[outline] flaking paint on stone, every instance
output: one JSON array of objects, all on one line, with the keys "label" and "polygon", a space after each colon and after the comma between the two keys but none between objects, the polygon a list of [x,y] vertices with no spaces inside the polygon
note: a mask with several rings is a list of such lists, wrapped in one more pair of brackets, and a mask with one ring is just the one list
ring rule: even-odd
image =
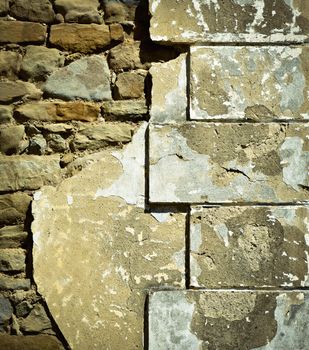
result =
[{"label": "flaking paint on stone", "polygon": [[[144,168],[140,162],[144,157],[144,141],[146,125],[144,123],[133,138],[132,144],[121,151],[104,150],[100,154],[100,159],[69,179],[64,180],[57,188],[43,187],[35,196],[33,207],[34,221],[32,227],[34,244],[33,249],[34,278],[40,294],[45,298],[50,311],[72,349],[143,349],[143,332],[144,306],[147,290],[163,288],[184,288],[184,250],[185,214],[165,212],[165,220],[159,221],[138,205],[143,197],[144,188],[136,187],[128,192],[127,177],[133,166],[134,181],[144,176]],[[132,161],[135,152],[136,162]]]},{"label": "flaking paint on stone", "polygon": [[197,120],[226,119],[247,119],[257,121],[261,121],[277,119],[309,119],[309,104],[308,100],[309,88],[309,52],[307,47],[285,47],[281,46],[263,47],[244,47],[221,46],[217,47],[191,47],[191,94],[190,119]]},{"label": "flaking paint on stone", "polygon": [[[190,274],[191,286],[209,288],[225,288],[242,287],[246,288],[277,287],[291,287],[298,288],[308,286],[308,264],[309,246],[306,241],[307,228],[305,222],[309,212],[308,207],[295,206],[273,207],[243,207],[195,207],[191,209],[190,238],[191,245],[190,249],[191,269]],[[200,242],[197,246],[195,243],[197,238]],[[220,228],[224,228],[220,234]]]},{"label": "flaking paint on stone", "polygon": [[[149,181],[151,202],[174,203],[194,203],[245,202],[280,203],[296,201],[306,202],[308,198],[307,194],[308,180],[307,168],[309,155],[308,150],[308,125],[299,123],[291,124],[282,124],[276,123],[258,124],[246,123],[242,124],[228,123],[191,123],[172,125],[150,125],[150,174]],[[283,145],[293,138],[301,139],[301,146],[294,153]],[[295,181],[291,178],[297,174]]]},{"label": "flaking paint on stone", "polygon": [[[295,291],[291,292],[257,291],[224,291],[220,290],[210,291],[199,290],[195,291],[161,291],[151,294],[149,304],[149,329],[150,349],[184,349],[249,350],[275,350],[306,349],[309,339],[309,334],[307,324],[307,319],[309,300],[308,292]],[[183,339],[187,347],[182,347],[182,342],[178,342]],[[160,325],[164,324],[164,329]]]}]

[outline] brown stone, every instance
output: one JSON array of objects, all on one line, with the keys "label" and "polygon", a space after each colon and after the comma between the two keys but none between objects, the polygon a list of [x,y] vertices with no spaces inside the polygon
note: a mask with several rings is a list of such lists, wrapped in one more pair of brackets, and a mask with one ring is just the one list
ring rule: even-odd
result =
[{"label": "brown stone", "polygon": [[114,23],[116,22],[121,23],[125,23],[128,21],[134,21],[135,19],[135,14],[137,6],[139,2],[139,0],[127,1],[103,0],[104,15],[105,23]]},{"label": "brown stone", "polygon": [[110,43],[110,34],[109,27],[103,24],[102,25],[94,24],[68,24],[64,23],[64,24],[53,25],[51,28],[50,41],[51,44],[61,49],[74,52],[89,53],[100,50],[102,50],[107,47]]},{"label": "brown stone", "polygon": [[128,116],[134,118],[144,116],[147,114],[148,110],[145,99],[140,99],[138,100],[125,100],[111,101],[103,102],[102,105],[103,116],[114,116],[115,118],[120,117],[124,117]]},{"label": "brown stone", "polygon": [[9,248],[11,249],[1,249],[0,252],[0,272],[23,272],[25,269],[25,251],[21,249]]},{"label": "brown stone", "polygon": [[9,51],[0,51],[0,75],[9,79],[15,79],[17,76],[19,72],[20,67],[22,58],[20,54],[15,52]]},{"label": "brown stone", "polygon": [[27,147],[28,143],[25,139],[25,127],[22,125],[18,125],[16,126],[10,126],[5,128],[1,128],[0,131],[0,152],[6,154],[10,155],[8,154],[18,153],[22,151]]},{"label": "brown stone", "polygon": [[0,198],[0,224],[3,225],[14,224],[19,223],[23,223],[26,217],[27,212],[31,201],[31,197],[25,193],[21,192],[17,192],[17,193],[1,195]]},{"label": "brown stone", "polygon": [[125,42],[111,49],[109,53],[108,60],[110,68],[115,71],[128,70],[130,69],[143,68],[143,64],[141,63],[140,54],[140,42],[134,41],[125,41]]},{"label": "brown stone", "polygon": [[47,350],[64,350],[64,348],[60,342],[59,342],[55,336],[47,335],[39,335],[17,336],[13,336],[5,334],[0,334],[0,345],[6,350]]},{"label": "brown stone", "polygon": [[122,25],[117,23],[116,23],[109,25],[110,30],[111,40],[114,41],[120,42],[124,40],[124,33]]},{"label": "brown stone", "polygon": [[0,21],[0,43],[32,43],[30,42],[42,43],[45,41],[46,31],[46,26],[38,23],[25,22],[15,21]]},{"label": "brown stone", "polygon": [[13,107],[11,106],[5,106],[1,105],[0,108],[0,124],[12,123],[13,119]]},{"label": "brown stone", "polygon": [[29,21],[47,23],[53,23],[55,15],[53,9],[51,2],[48,0],[14,0],[10,9],[10,14],[14,17],[20,20],[24,20]]},{"label": "brown stone", "polygon": [[29,100],[38,99],[42,96],[42,92],[32,84],[28,82],[18,81],[0,81],[0,102],[5,103],[11,103],[20,100]]},{"label": "brown stone", "polygon": [[100,113],[100,109],[98,105],[93,104],[85,102],[77,101],[72,102],[45,102],[31,103],[25,104],[21,106],[16,109],[16,117],[24,119],[47,121],[68,121],[72,120],[89,121],[96,121]]},{"label": "brown stone", "polygon": [[5,226],[0,229],[0,248],[17,248],[22,246],[25,242],[28,236],[28,233],[24,231],[23,226],[24,225],[16,225],[12,226]]},{"label": "brown stone", "polygon": [[137,73],[131,72],[123,72],[125,73],[120,73],[117,77],[117,79],[114,90],[115,98],[118,99],[137,99],[143,96],[144,92],[144,81],[145,79],[143,75]]}]

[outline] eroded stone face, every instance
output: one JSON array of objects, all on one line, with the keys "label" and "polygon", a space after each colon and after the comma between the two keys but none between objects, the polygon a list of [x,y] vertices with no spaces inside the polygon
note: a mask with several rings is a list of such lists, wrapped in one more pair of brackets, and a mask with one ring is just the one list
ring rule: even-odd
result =
[{"label": "eroded stone face", "polygon": [[305,349],[309,340],[309,331],[307,325],[307,317],[309,309],[309,295],[305,292],[287,292],[257,291],[253,292],[245,291],[203,291],[160,291],[150,295],[149,314],[149,350],[156,350],[194,350],[205,349],[228,350],[276,350]]},{"label": "eroded stone face", "polygon": [[150,130],[150,202],[187,202],[191,203],[220,202],[270,202],[277,203],[297,201],[306,201],[308,197],[306,189],[308,185],[308,176],[307,172],[308,162],[308,128],[306,124],[297,123],[288,125],[275,123],[259,124],[247,123],[243,124],[229,123],[224,124],[216,123],[186,123],[173,126],[151,125]]},{"label": "eroded stone face", "polygon": [[121,151],[113,151],[107,150],[100,153],[100,160],[92,164],[73,177],[62,182],[57,188],[45,187],[36,193],[33,208],[34,222],[32,226],[34,245],[33,249],[34,267],[34,277],[39,291],[44,297],[52,314],[65,337],[73,349],[120,349],[143,349],[143,326],[145,298],[147,290],[161,288],[184,288],[184,249],[185,215],[180,213],[144,213],[144,141],[146,125],[144,124],[134,137],[132,143]]},{"label": "eroded stone face", "polygon": [[309,52],[307,47],[244,47],[220,47],[192,47],[191,52],[191,98],[190,119],[200,119],[204,120],[215,119],[248,119],[259,121],[278,119],[309,119],[309,104],[308,100],[309,86]]},{"label": "eroded stone face", "polygon": [[178,0],[165,1],[161,0],[149,0],[149,9],[152,16],[151,21],[150,33],[152,40],[179,43],[207,42],[211,41],[218,42],[232,42],[237,41],[260,42],[278,42],[289,41],[300,42],[304,41],[308,38],[309,30],[309,6],[306,1],[298,0],[294,1],[278,0],[208,0],[204,1],[196,0],[187,0],[179,2]]},{"label": "eroded stone face", "polygon": [[308,207],[290,206],[274,207],[195,207],[191,210],[190,227],[190,278],[192,286],[209,288],[258,287],[306,287],[309,282],[309,250],[308,217],[309,211]]}]

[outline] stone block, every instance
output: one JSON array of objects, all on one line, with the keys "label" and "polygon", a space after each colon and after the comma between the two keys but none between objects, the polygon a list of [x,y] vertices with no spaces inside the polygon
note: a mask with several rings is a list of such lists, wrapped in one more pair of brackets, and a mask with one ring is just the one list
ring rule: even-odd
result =
[{"label": "stone block", "polygon": [[46,32],[47,27],[41,24],[37,23],[16,21],[0,21],[0,43],[41,43],[45,42]]},{"label": "stone block", "polygon": [[108,60],[109,66],[112,70],[117,72],[125,70],[129,70],[141,68],[145,68],[143,64],[140,57],[140,47],[141,43],[137,41],[126,41],[116,46],[109,51]]},{"label": "stone block", "polygon": [[149,8],[151,16],[150,33],[152,40],[165,42],[180,43],[213,42],[266,42],[303,42],[308,39],[309,31],[309,7],[307,1],[265,0],[214,0],[208,1],[184,0],[180,2],[176,0],[163,1],[159,0],[149,0]]},{"label": "stone block", "polygon": [[182,53],[178,58],[164,63],[153,63],[150,72],[152,79],[152,102],[150,110],[151,121],[155,123],[170,122],[182,122],[186,121],[187,111],[187,67],[186,63],[187,55]]},{"label": "stone block", "polygon": [[9,10],[9,1],[7,0],[0,0],[0,14],[1,16],[6,15]]},{"label": "stone block", "polygon": [[93,56],[82,58],[73,62],[67,66],[59,69],[49,76],[43,88],[44,91],[48,96],[62,98],[66,100],[71,100],[79,98],[81,99],[97,101],[107,100],[111,100],[110,73],[107,62],[104,56],[93,55]]},{"label": "stone block", "polygon": [[4,154],[9,154],[18,153],[22,151],[27,147],[28,143],[29,142],[25,140],[25,127],[22,125],[17,125],[13,126],[9,126],[4,128],[1,128],[0,133],[0,152]]},{"label": "stone block", "polygon": [[14,291],[21,290],[29,290],[30,288],[31,282],[30,284],[30,279],[19,278],[15,278],[3,276],[1,274],[0,279],[0,290],[8,291],[10,290]]},{"label": "stone block", "polygon": [[39,188],[44,185],[55,185],[61,180],[60,163],[60,159],[59,155],[46,156],[42,157],[38,156],[22,155],[24,156],[0,156],[0,191],[34,190]]},{"label": "stone block", "polygon": [[20,81],[16,81],[2,80],[0,83],[0,103],[6,104],[15,102],[21,100],[25,101],[30,100],[35,100],[39,99],[42,95],[42,91],[35,87],[32,83]]},{"label": "stone block", "polygon": [[15,79],[18,75],[20,68],[22,57],[19,53],[10,51],[0,51],[0,73],[1,77],[5,77],[9,79]]},{"label": "stone block", "polygon": [[307,326],[309,307],[309,293],[305,291],[205,291],[194,291],[160,291],[150,295],[149,308],[149,350],[164,350],[169,349],[173,350],[204,349],[229,350],[277,350],[306,349],[309,341],[309,330]]},{"label": "stone block", "polygon": [[55,15],[53,9],[52,3],[48,0],[15,0],[10,7],[10,12],[11,16],[21,20],[36,22],[49,23],[53,23]]},{"label": "stone block", "polygon": [[140,99],[138,100],[125,100],[111,101],[103,102],[102,104],[102,108],[103,116],[107,115],[109,116],[122,117],[127,116],[136,117],[146,115],[148,112],[148,110],[145,99]]},{"label": "stone block", "polygon": [[[6,323],[11,319],[13,312],[13,308],[9,300],[6,298],[0,295],[0,325],[2,325]],[[0,339],[0,345],[1,343],[1,337]]]},{"label": "stone block", "polygon": [[109,45],[111,40],[110,35],[109,26],[102,24],[103,25],[93,24],[70,24],[64,23],[60,24],[51,26],[50,43],[55,46],[61,49],[74,52],[89,53],[96,52],[105,48]]},{"label": "stone block", "polygon": [[48,350],[63,350],[65,349],[55,336],[49,335],[41,335],[43,334],[36,335],[18,336],[14,336],[6,334],[0,334],[0,343],[4,349],[9,350],[43,350],[41,349]]},{"label": "stone block", "polygon": [[41,332],[44,330],[52,328],[51,322],[49,319],[43,306],[39,304],[36,304],[27,317],[21,320],[21,322],[20,327],[22,331],[27,332],[36,333]]},{"label": "stone block", "polygon": [[0,247],[1,249],[6,248],[16,248],[20,247],[25,244],[26,241],[28,236],[28,233],[24,231],[23,226],[24,225],[15,225],[13,226],[5,226],[0,229]]},{"label": "stone block", "polygon": [[255,121],[267,121],[277,119],[295,120],[296,119],[309,119],[309,48],[280,46],[262,47],[245,47],[220,46],[216,47],[192,47],[191,52],[191,92],[190,119],[197,120],[226,119],[247,119]]},{"label": "stone block", "polygon": [[109,26],[110,30],[111,40],[113,41],[120,42],[124,40],[124,31],[122,25],[118,24],[119,23],[114,23]]},{"label": "stone block", "polygon": [[114,89],[114,94],[116,99],[136,99],[141,98],[144,94],[144,83],[145,77],[141,74],[133,72],[125,72],[118,74]]},{"label": "stone block", "polygon": [[140,1],[141,0],[119,0],[121,1],[115,0],[103,0],[104,18],[106,23],[126,23],[129,21],[134,22],[135,18],[136,9]]},{"label": "stone block", "polygon": [[43,121],[54,121],[61,122],[74,120],[83,121],[96,121],[100,113],[100,109],[97,105],[86,102],[79,101],[67,102],[47,102],[41,102],[24,104],[19,107],[15,110],[17,120],[18,119],[34,120]]},{"label": "stone block", "polygon": [[152,288],[184,288],[185,215],[181,213],[171,213],[167,210],[149,213],[144,210],[144,193],[145,131],[148,124],[144,123],[134,136],[133,141],[121,150],[107,150],[100,152],[100,159],[90,165],[74,176],[62,182],[58,188],[44,187],[36,195],[33,204],[34,221],[32,226],[34,245],[33,255],[34,261],[34,278],[40,294],[44,297],[51,312],[59,327],[72,348],[90,349],[143,349],[143,335],[144,309],[147,291]]},{"label": "stone block", "polygon": [[0,225],[13,224],[20,223],[24,221],[27,212],[31,201],[31,197],[25,193],[21,192],[15,192],[17,193],[1,195],[0,198]]},{"label": "stone block", "polygon": [[152,125],[150,129],[150,202],[189,203],[248,203],[287,203],[308,200],[308,164],[309,160],[308,125],[304,123],[285,124],[273,123],[256,124],[252,123],[239,124],[235,123],[196,123],[192,122],[175,125]]},{"label": "stone block", "polygon": [[1,249],[0,252],[0,272],[24,272],[25,270],[25,251],[21,249],[17,249],[11,248],[13,249]]},{"label": "stone block", "polygon": [[64,57],[59,50],[53,48],[53,49],[41,46],[33,46],[31,45],[26,48],[26,53],[23,59],[21,67],[21,74],[23,78],[33,80],[45,80],[48,75],[49,75],[59,67],[63,66],[64,62]]},{"label": "stone block", "polygon": [[8,106],[0,105],[0,124],[11,123],[13,120],[13,110],[12,106]]},{"label": "stone block", "polygon": [[238,207],[195,207],[191,210],[190,227],[190,282],[192,287],[217,288],[274,288],[287,287],[300,288],[309,286],[309,240],[308,227],[306,223],[309,213],[309,207],[294,206]]}]

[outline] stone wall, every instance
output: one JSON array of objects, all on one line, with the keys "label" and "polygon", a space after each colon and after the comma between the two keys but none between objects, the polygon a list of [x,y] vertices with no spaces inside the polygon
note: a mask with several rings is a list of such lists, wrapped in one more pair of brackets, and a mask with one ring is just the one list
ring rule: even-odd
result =
[{"label": "stone wall", "polygon": [[161,349],[276,350],[305,349],[309,340],[308,326],[309,288],[308,175],[309,153],[308,133],[309,103],[309,7],[305,1],[227,0],[157,0],[143,1],[0,0],[0,124],[0,349]]}]

